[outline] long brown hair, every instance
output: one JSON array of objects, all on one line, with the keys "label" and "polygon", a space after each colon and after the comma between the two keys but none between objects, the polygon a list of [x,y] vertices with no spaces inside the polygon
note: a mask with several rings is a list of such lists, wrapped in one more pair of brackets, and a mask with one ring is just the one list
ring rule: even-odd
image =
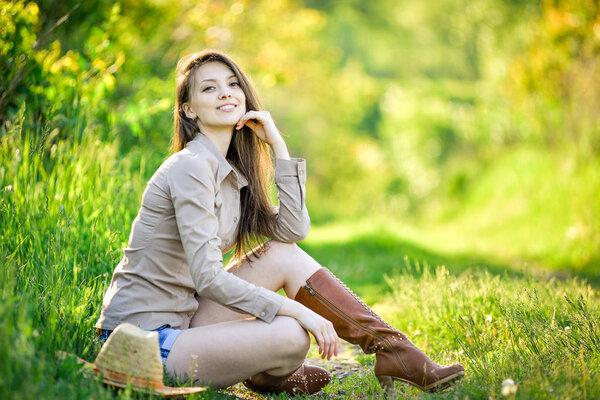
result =
[{"label": "long brown hair", "polygon": [[[240,191],[241,213],[236,237],[234,258],[240,261],[244,254],[259,245],[252,254],[258,255],[262,249],[263,237],[273,237],[275,226],[275,215],[268,194],[268,188],[273,172],[273,166],[267,144],[260,140],[247,125],[240,130],[235,130],[227,154],[227,158],[247,179],[248,185]],[[220,62],[229,67],[236,76],[246,98],[246,111],[257,110],[262,110],[262,105],[255,90],[247,77],[237,64],[229,57],[219,52],[212,50],[206,50],[180,58],[177,66],[176,96],[174,110],[174,133],[172,145],[174,152],[182,150],[196,135],[200,133],[196,122],[186,116],[182,107],[184,103],[189,102],[191,93],[194,89],[194,72],[202,65],[209,62]]]}]

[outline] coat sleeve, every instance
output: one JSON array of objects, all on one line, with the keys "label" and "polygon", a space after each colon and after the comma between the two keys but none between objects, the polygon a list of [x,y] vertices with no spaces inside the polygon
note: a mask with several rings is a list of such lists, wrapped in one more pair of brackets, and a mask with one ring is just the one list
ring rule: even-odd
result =
[{"label": "coat sleeve", "polygon": [[206,160],[196,156],[186,156],[181,158],[173,165],[167,178],[181,240],[194,284],[198,295],[208,298],[231,309],[251,314],[267,322],[271,322],[277,313],[283,301],[283,297],[265,288],[254,285],[224,270],[219,238],[217,234],[219,223],[214,210],[215,195],[217,190],[215,176],[216,167]]},{"label": "coat sleeve", "polygon": [[275,159],[275,183],[278,190],[278,197],[279,205],[276,209],[276,230],[273,239],[289,243],[302,241],[307,236],[310,229],[310,220],[305,201],[306,163],[304,159],[294,158],[290,160],[280,159]]}]

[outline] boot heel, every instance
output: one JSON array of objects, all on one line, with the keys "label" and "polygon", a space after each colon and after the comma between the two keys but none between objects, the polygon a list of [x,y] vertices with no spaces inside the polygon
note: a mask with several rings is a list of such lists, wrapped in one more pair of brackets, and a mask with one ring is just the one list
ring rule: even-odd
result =
[{"label": "boot heel", "polygon": [[387,392],[393,390],[394,386],[393,380],[391,376],[379,375],[381,376],[375,376],[378,380],[381,387]]}]

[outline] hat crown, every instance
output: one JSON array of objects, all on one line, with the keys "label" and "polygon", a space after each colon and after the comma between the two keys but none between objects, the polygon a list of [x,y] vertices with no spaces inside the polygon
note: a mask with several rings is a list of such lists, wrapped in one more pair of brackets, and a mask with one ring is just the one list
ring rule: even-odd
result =
[{"label": "hat crown", "polygon": [[158,333],[153,331],[146,331],[128,323],[123,323],[116,327],[102,347],[94,363],[94,369],[103,374],[106,379],[119,383],[131,382],[131,385],[159,389],[163,389],[163,369],[159,350]]}]

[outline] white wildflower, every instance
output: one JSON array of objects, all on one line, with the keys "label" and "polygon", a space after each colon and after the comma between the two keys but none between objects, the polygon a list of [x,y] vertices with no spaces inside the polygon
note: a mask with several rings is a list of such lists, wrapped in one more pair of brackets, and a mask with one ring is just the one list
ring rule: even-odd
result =
[{"label": "white wildflower", "polygon": [[509,378],[505,379],[502,383],[502,388],[501,392],[503,396],[507,397],[516,394],[517,390],[517,386],[513,380]]},{"label": "white wildflower", "polygon": [[570,326],[566,326],[564,329],[567,334],[571,329]]},{"label": "white wildflower", "polygon": [[486,315],[486,321],[490,322],[491,324],[492,320],[492,316],[490,315]]}]

